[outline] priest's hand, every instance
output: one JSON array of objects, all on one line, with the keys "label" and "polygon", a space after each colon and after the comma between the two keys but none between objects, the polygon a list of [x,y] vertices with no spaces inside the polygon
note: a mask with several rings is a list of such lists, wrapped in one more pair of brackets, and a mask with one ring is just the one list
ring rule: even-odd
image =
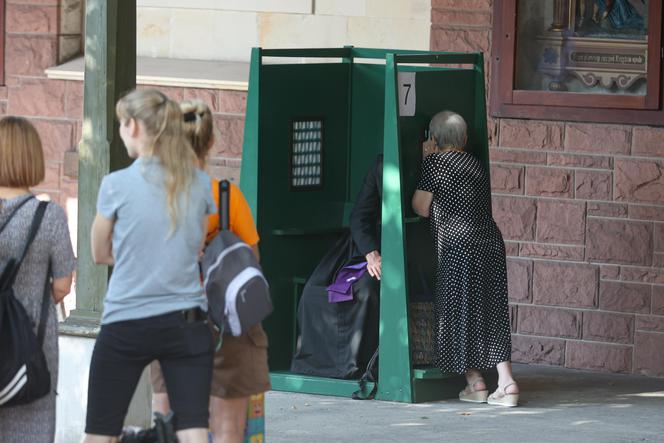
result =
[{"label": "priest's hand", "polygon": [[381,278],[381,256],[379,251],[375,250],[370,252],[365,256],[367,261],[367,270],[370,275],[378,280],[382,279]]}]

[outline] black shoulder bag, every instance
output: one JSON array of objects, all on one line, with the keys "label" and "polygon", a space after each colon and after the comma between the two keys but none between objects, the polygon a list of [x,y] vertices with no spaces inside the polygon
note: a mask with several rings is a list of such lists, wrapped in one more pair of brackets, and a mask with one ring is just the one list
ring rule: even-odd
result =
[{"label": "black shoulder bag", "polygon": [[[33,331],[33,325],[25,309],[15,296],[13,287],[20,267],[39,229],[47,206],[47,202],[40,202],[33,218],[26,242],[19,258],[10,258],[0,277],[0,356],[0,408],[28,404],[48,394],[51,389],[51,379],[43,349],[43,344],[49,305],[50,265],[43,294],[39,324],[37,334]],[[12,213],[0,229],[0,234],[15,214],[31,197],[22,202]]]}]

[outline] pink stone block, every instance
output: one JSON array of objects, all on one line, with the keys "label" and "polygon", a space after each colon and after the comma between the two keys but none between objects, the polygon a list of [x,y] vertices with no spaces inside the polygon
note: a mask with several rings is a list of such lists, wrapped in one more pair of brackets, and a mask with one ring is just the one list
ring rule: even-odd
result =
[{"label": "pink stone block", "polygon": [[519,309],[518,305],[513,304],[509,304],[508,308],[509,310],[510,331],[511,333],[515,333],[517,332],[518,310]]},{"label": "pink stone block", "polygon": [[620,267],[615,265],[600,265],[600,279],[605,280],[618,280],[620,276]]},{"label": "pink stone block", "polygon": [[654,249],[657,251],[664,251],[664,223],[654,223]]},{"label": "pink stone block", "polygon": [[491,27],[491,13],[488,11],[473,11],[461,10],[439,9],[432,9],[431,23],[460,26],[470,25],[468,26]]},{"label": "pink stone block", "polygon": [[545,165],[547,161],[547,154],[544,152],[540,152],[523,149],[515,149],[493,148],[489,151],[491,162],[517,163],[518,164],[536,164]]},{"label": "pink stone block", "polygon": [[587,202],[587,210],[588,216],[609,217],[617,217],[622,218],[627,217],[628,213],[628,206],[625,204],[614,203],[592,202]]},{"label": "pink stone block", "polygon": [[608,281],[600,281],[599,306],[601,310],[640,313],[649,313],[651,302],[651,285]]},{"label": "pink stone block", "polygon": [[586,205],[582,202],[577,202],[550,200],[539,200],[537,204],[538,208],[537,227],[537,238],[538,242],[560,243],[567,244],[583,244],[585,236]]},{"label": "pink stone block", "polygon": [[630,148],[631,128],[615,125],[604,125],[592,123],[567,123],[565,133],[565,151],[572,151],[591,152],[603,154],[611,153],[622,154],[629,154]]},{"label": "pink stone block", "polygon": [[215,127],[215,145],[212,151],[214,155],[218,155],[232,157],[241,157],[242,149],[244,122],[243,118],[218,115],[214,115]]},{"label": "pink stone block", "polygon": [[64,158],[64,152],[70,150],[74,147],[73,140],[74,126],[72,122],[59,120],[31,119],[31,121],[36,128],[41,138],[46,161],[62,162]]},{"label": "pink stone block", "polygon": [[505,239],[518,240],[533,240],[535,233],[535,227],[536,207],[535,200],[524,198],[497,196],[493,196],[493,215]]},{"label": "pink stone block", "polygon": [[518,326],[519,333],[551,337],[572,338],[579,338],[581,333],[581,320],[582,316],[581,311],[533,306],[520,305],[518,315],[519,315]]},{"label": "pink stone block", "polygon": [[569,368],[595,370],[609,372],[630,373],[632,369],[632,346],[576,341],[568,341],[566,348],[565,366]]},{"label": "pink stone block", "polygon": [[615,180],[614,199],[621,201],[662,204],[664,201],[664,161],[641,161],[629,159],[616,159],[615,166]]},{"label": "pink stone block", "polygon": [[45,77],[44,70],[49,67],[54,66],[57,62],[57,38],[48,36],[36,36],[14,35],[6,35],[5,46],[5,60],[11,60],[11,63],[6,63],[5,68],[7,74],[38,76]]},{"label": "pink stone block", "polygon": [[519,194],[523,194],[523,182],[524,168],[519,166],[511,166],[496,164],[491,164],[491,186],[492,192],[496,193]]},{"label": "pink stone block", "polygon": [[598,200],[612,200],[612,172],[606,172],[577,170],[575,173],[575,195],[577,199]]},{"label": "pink stone block", "polygon": [[28,116],[45,117],[62,117],[65,113],[65,81],[43,79],[23,78],[22,83],[20,88],[10,88],[9,97],[10,108],[9,111],[13,114]]},{"label": "pink stone block", "polygon": [[573,183],[574,181],[574,174],[572,170],[556,168],[538,167],[529,167],[526,168],[526,194],[539,196],[572,198],[574,189]]},{"label": "pink stone block", "polygon": [[633,343],[634,326],[635,316],[628,314],[619,314],[613,313],[584,311],[583,315],[583,340],[589,340],[628,344]]},{"label": "pink stone block", "polygon": [[492,0],[432,0],[431,7],[437,9],[441,8],[456,9],[462,9],[471,10],[476,9],[488,11],[491,11]]},{"label": "pink stone block", "polygon": [[530,303],[532,300],[531,284],[532,280],[532,262],[528,260],[508,258],[507,264],[508,292],[510,301],[525,303]]},{"label": "pink stone block", "polygon": [[664,206],[640,205],[629,204],[629,218],[633,219],[644,220],[660,221],[664,221]]},{"label": "pink stone block", "polygon": [[586,258],[590,260],[611,263],[621,263],[639,265],[648,265],[652,264],[653,242],[653,228],[651,223],[633,221],[589,218],[587,222],[586,248]]},{"label": "pink stone block", "polygon": [[664,315],[664,286],[653,286],[652,292],[652,296],[651,313],[658,315]]},{"label": "pink stone block", "polygon": [[664,269],[648,267],[634,267],[631,266],[627,267],[621,267],[621,280],[637,282],[643,282],[657,284],[664,284]]},{"label": "pink stone block", "polygon": [[60,186],[60,164],[56,162],[48,161],[45,166],[45,179],[35,187],[35,190],[41,192],[59,192]]},{"label": "pink stone block", "polygon": [[598,267],[592,265],[568,263],[536,261],[534,265],[533,290],[533,302],[538,305],[550,305],[568,307],[580,307],[593,308],[597,306],[598,283]]},{"label": "pink stone block", "polygon": [[664,333],[664,316],[658,315],[637,315],[636,320],[636,331],[657,332]]},{"label": "pink stone block", "polygon": [[564,364],[565,354],[565,340],[548,338],[526,336],[522,335],[512,335],[512,359],[516,362],[538,364],[556,365],[560,366]]},{"label": "pink stone block", "polygon": [[562,153],[549,153],[547,156],[547,164],[554,166],[575,167],[597,169],[605,169],[610,170],[613,166],[613,159],[607,156],[589,155]]},{"label": "pink stone block", "polygon": [[632,154],[636,155],[653,156],[664,157],[664,129],[652,127],[640,127],[638,126],[633,128],[632,149]]},{"label": "pink stone block", "polygon": [[6,4],[6,26],[7,32],[14,33],[45,34],[56,34],[58,31],[58,8],[54,6],[23,5],[11,3]]},{"label": "pink stone block", "polygon": [[543,258],[557,260],[563,260],[582,261],[584,258],[585,247],[581,246],[568,246],[544,244],[532,243],[522,243],[520,247],[520,256],[525,257]]},{"label": "pink stone block", "polygon": [[519,246],[518,242],[515,242],[505,241],[506,256],[510,257],[517,257],[519,254]]},{"label": "pink stone block", "polygon": [[635,364],[634,371],[645,375],[654,376],[664,376],[664,352],[661,351],[664,349],[664,334],[658,333],[637,332],[635,335]]},{"label": "pink stone block", "polygon": [[562,142],[563,124],[556,122],[535,121],[527,120],[516,120],[502,119],[500,125],[500,144],[502,147],[558,150],[562,150]]},{"label": "pink stone block", "polygon": [[663,268],[664,266],[664,253],[654,253],[653,258],[653,266],[656,267]]},{"label": "pink stone block", "polygon": [[487,29],[458,29],[456,30],[441,28],[433,24],[430,35],[431,51],[472,52],[480,51],[485,52],[490,51],[490,42],[491,44],[490,31]]},{"label": "pink stone block", "polygon": [[219,101],[220,105],[219,112],[224,113],[245,115],[246,110],[247,92],[239,91],[229,91],[224,90],[218,91],[219,95]]},{"label": "pink stone block", "polygon": [[65,106],[66,110],[66,115],[71,118],[82,119],[83,115],[84,100],[83,93],[83,82],[75,81],[66,81],[66,102]]}]

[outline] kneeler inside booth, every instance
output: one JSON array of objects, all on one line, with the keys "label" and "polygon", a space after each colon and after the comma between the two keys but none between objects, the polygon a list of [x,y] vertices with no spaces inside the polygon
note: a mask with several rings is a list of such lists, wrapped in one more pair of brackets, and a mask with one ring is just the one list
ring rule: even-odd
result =
[{"label": "kneeler inside booth", "polygon": [[382,201],[380,311],[377,400],[420,402],[454,397],[463,386],[462,378],[442,373],[432,365],[434,343],[431,301],[422,301],[422,295],[433,289],[436,260],[427,222],[414,214],[409,203],[417,182],[422,157],[421,148],[431,116],[444,109],[460,113],[468,123],[468,149],[488,166],[488,156],[483,59],[482,53],[443,53],[346,47],[334,49],[253,49],[252,53],[240,185],[253,211],[261,238],[261,263],[270,285],[275,311],[264,323],[270,341],[269,360],[273,389],[278,390],[350,397],[358,388],[358,381],[301,375],[289,372],[297,340],[297,305],[307,278],[334,242],[349,229],[349,216],[365,175],[379,154],[384,155]]}]

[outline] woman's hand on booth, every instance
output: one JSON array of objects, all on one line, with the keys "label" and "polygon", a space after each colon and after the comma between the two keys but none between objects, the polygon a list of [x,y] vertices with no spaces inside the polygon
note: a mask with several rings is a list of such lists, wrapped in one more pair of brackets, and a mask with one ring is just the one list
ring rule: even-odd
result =
[{"label": "woman's hand on booth", "polygon": [[381,278],[381,257],[380,253],[376,250],[369,252],[365,257],[367,261],[367,270],[370,275],[378,280],[382,279]]}]

